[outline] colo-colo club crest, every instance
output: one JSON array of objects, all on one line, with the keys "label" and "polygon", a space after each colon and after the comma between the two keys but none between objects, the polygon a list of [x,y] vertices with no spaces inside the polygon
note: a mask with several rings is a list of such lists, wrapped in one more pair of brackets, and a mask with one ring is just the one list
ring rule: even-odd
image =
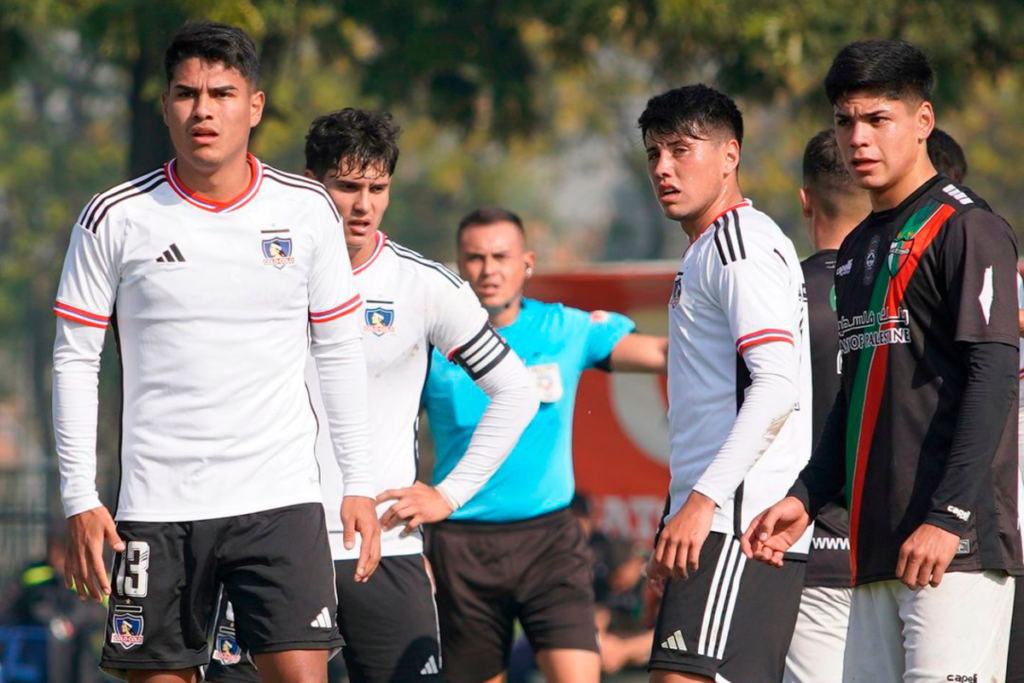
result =
[{"label": "colo-colo club crest", "polygon": [[[378,305],[372,308],[366,308],[364,313],[365,319],[364,331],[370,332],[379,337],[394,332],[394,320],[395,314],[393,309]],[[377,302],[367,301],[368,304],[379,303]]]},{"label": "colo-colo club crest", "polygon": [[220,628],[215,640],[215,647],[212,657],[226,666],[230,666],[240,663],[241,659],[241,648],[237,641],[233,630],[225,628]]},{"label": "colo-colo club crest", "polygon": [[263,265],[272,265],[277,268],[281,269],[288,265],[294,265],[295,259],[292,255],[292,238],[273,237],[262,241],[262,249],[264,257]]},{"label": "colo-colo club crest", "polygon": [[112,624],[111,643],[120,645],[126,650],[142,644],[144,640],[144,623],[142,607],[129,605],[116,605],[114,609]]}]

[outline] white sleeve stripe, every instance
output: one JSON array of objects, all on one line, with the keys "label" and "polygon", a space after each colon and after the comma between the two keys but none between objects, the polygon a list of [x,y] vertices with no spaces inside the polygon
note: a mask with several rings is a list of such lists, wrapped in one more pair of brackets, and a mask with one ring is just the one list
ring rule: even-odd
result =
[{"label": "white sleeve stripe", "polygon": [[480,344],[462,354],[463,360],[470,364],[474,364],[481,358],[487,355],[496,346],[500,344],[500,341],[496,335],[486,338],[483,344]]},{"label": "white sleeve stripe", "polygon": [[780,329],[766,329],[745,335],[736,340],[736,345],[737,351],[741,352],[747,348],[755,345],[772,341],[780,341],[794,344],[794,337],[790,332]]}]

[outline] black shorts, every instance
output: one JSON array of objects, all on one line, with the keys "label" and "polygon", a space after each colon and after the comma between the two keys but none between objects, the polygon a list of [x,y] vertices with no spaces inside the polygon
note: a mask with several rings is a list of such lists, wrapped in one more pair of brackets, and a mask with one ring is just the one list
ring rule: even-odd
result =
[{"label": "black shorts", "polygon": [[339,602],[338,626],[347,644],[342,651],[351,682],[356,683],[432,683],[441,681],[441,650],[438,632],[438,616],[434,601],[433,589],[422,554],[384,557],[368,583],[356,583],[353,577],[358,560],[335,561]]},{"label": "black shorts", "polygon": [[[338,626],[346,642],[342,651],[349,678],[353,683],[437,683],[441,681],[441,655],[432,584],[426,570],[423,555],[383,557],[376,571],[367,583],[356,583],[353,577],[358,560],[335,561],[335,570],[339,600]],[[235,641],[234,613],[225,606],[220,613],[215,631],[213,659],[206,677],[212,683],[258,683],[257,672]]]},{"label": "black shorts", "polygon": [[1008,664],[1006,678],[1006,683],[1024,683],[1024,577],[1015,577],[1015,593],[1013,611],[1010,633]]},{"label": "black shorts", "polygon": [[535,652],[552,649],[577,649],[597,652],[591,552],[575,519],[567,508],[530,519],[511,523],[480,523],[445,521],[428,530],[428,555],[436,578],[445,678],[454,683],[475,683],[503,672],[508,666],[516,618],[520,622]]},{"label": "black shorts", "polygon": [[334,577],[322,504],[310,503],[226,518],[189,522],[119,522],[116,529],[128,548],[115,556],[112,585],[101,666],[110,675],[123,678],[128,670],[172,670],[206,666],[212,656],[208,643],[221,585],[238,613],[237,638],[242,650],[256,654],[299,649],[338,649],[343,642],[335,622],[337,604],[333,587]]},{"label": "black shorts", "polygon": [[796,623],[806,567],[806,561],[787,560],[782,568],[775,568],[743,557],[737,537],[712,532],[701,549],[698,570],[688,578],[667,581],[658,616],[649,670],[665,670],[705,676],[711,679],[748,683],[776,683],[782,679],[786,656]]}]

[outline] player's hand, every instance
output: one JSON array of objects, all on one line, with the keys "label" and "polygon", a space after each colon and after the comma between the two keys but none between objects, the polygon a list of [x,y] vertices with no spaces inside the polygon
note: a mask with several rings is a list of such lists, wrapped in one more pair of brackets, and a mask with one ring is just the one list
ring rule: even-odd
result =
[{"label": "player's hand", "polygon": [[355,538],[357,531],[361,538],[360,553],[354,578],[355,582],[366,582],[375,571],[381,558],[380,530],[373,498],[362,496],[344,496],[341,508],[341,518],[343,529],[343,541],[345,549],[352,549],[355,545]]},{"label": "player's hand", "polygon": [[755,517],[740,540],[742,552],[750,559],[755,559],[777,567],[782,567],[785,552],[800,539],[811,523],[810,517],[801,501],[790,495]]},{"label": "player's hand", "polygon": [[959,547],[960,537],[939,527],[925,523],[918,527],[901,546],[896,571],[896,577],[909,588],[913,590],[927,586],[938,587],[947,568],[953,559]]},{"label": "player's hand", "polygon": [[680,510],[667,522],[659,537],[653,558],[656,568],[666,578],[689,578],[690,574],[698,569],[700,551],[710,532],[715,509],[715,501],[693,490]]},{"label": "player's hand", "polygon": [[99,604],[111,591],[103,556],[105,542],[116,552],[123,552],[126,546],[117,534],[114,522],[107,508],[102,506],[67,518],[68,531],[67,552],[64,574],[66,587],[76,589],[83,602],[89,595]]},{"label": "player's hand", "polygon": [[652,555],[648,560],[645,572],[647,584],[648,588],[660,602],[663,596],[667,578]]},{"label": "player's hand", "polygon": [[454,511],[438,490],[417,480],[411,487],[387,490],[377,496],[377,502],[382,503],[392,499],[397,501],[381,516],[381,525],[386,530],[390,530],[405,521],[404,533],[411,533],[420,526],[424,524],[438,522],[448,518]]}]

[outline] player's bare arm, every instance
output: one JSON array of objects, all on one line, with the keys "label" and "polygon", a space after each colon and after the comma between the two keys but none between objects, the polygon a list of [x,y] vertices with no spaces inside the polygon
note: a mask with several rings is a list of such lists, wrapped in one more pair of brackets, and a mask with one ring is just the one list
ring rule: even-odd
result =
[{"label": "player's bare arm", "polygon": [[785,553],[800,539],[812,521],[802,502],[796,497],[788,496],[754,518],[741,538],[741,549],[747,557],[778,567],[782,566]]},{"label": "player's bare arm", "polygon": [[445,520],[454,512],[455,506],[447,500],[438,489],[418,481],[413,486],[397,489],[390,489],[383,492],[377,497],[377,502],[382,503],[391,500],[397,501],[381,516],[381,525],[385,531],[390,530],[405,522],[405,533],[410,533],[422,525]]},{"label": "player's bare arm", "polygon": [[637,333],[630,333],[621,339],[613,349],[609,359],[611,370],[618,372],[632,372],[663,373],[667,372],[669,342],[667,337],[648,335]]},{"label": "player's bare arm", "polygon": [[653,557],[654,567],[660,576],[676,578],[689,578],[690,574],[698,569],[698,561],[700,550],[710,533],[716,504],[712,499],[696,491],[692,491],[683,506],[666,524],[660,535]]}]

